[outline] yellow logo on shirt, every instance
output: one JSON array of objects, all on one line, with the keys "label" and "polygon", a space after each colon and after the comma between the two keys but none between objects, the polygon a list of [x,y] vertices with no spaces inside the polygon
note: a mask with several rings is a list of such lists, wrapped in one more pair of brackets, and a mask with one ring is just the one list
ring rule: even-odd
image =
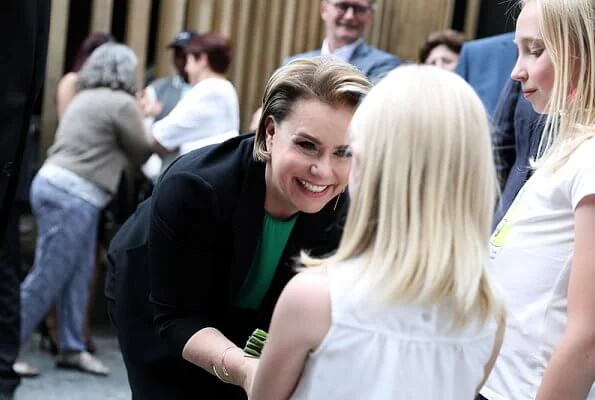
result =
[{"label": "yellow logo on shirt", "polygon": [[522,206],[523,202],[522,200],[526,191],[527,182],[521,189],[510,207],[492,235],[490,240],[490,244],[495,247],[502,247],[505,243],[509,233],[511,229],[512,223],[520,213]]}]

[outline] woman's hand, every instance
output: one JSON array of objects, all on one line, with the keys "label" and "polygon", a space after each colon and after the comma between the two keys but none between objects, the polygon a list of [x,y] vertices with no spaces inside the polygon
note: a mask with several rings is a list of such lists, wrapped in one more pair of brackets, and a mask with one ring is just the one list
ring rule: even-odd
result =
[{"label": "woman's hand", "polygon": [[163,103],[154,98],[148,93],[145,88],[137,93],[137,100],[140,109],[144,117],[154,117],[158,115],[162,111],[163,107]]},{"label": "woman's hand", "polygon": [[245,361],[242,367],[244,377],[241,385],[250,399],[251,393],[252,387],[258,366],[259,360],[255,358],[245,357]]}]

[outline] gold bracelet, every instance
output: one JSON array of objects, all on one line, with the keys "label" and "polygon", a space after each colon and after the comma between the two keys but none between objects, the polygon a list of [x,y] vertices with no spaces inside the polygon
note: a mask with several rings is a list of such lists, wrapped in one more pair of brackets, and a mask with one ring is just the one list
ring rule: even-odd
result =
[{"label": "gold bracelet", "polygon": [[217,371],[215,364],[212,364],[212,370],[214,375],[220,380],[225,383],[232,383],[230,382],[225,380],[221,377]]},{"label": "gold bracelet", "polygon": [[230,375],[225,366],[224,359],[227,352],[232,349],[236,347],[235,344],[234,346],[230,346],[223,351],[221,358],[221,364],[223,375],[223,376],[224,377],[220,376],[218,372],[215,364],[212,364],[212,369],[215,376],[220,380],[225,383],[231,383],[231,381],[223,378],[223,377],[228,378],[230,377]]},{"label": "gold bracelet", "polygon": [[233,345],[226,348],[223,352],[221,358],[221,364],[223,373],[226,378],[229,377],[230,377],[230,375],[225,366],[225,361],[224,361],[226,353],[230,350],[235,348],[237,346]]}]

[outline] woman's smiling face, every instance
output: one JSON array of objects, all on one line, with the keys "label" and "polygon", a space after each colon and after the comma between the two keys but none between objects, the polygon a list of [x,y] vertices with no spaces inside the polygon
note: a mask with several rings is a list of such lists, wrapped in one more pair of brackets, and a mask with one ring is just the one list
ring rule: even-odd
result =
[{"label": "woman's smiling face", "polygon": [[348,180],[351,155],[349,147],[348,129],[354,110],[351,106],[331,106],[314,99],[306,100],[302,99],[295,102],[289,115],[282,121],[275,121],[270,115],[266,121],[266,144],[271,156],[266,168],[266,191],[265,210],[274,217],[285,218],[297,212],[315,213],[321,210],[331,199],[339,194],[345,189]]}]

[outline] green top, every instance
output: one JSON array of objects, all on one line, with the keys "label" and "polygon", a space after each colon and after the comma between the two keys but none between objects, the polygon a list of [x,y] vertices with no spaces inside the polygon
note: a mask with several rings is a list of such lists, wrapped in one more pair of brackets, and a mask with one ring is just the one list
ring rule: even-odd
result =
[{"label": "green top", "polygon": [[257,246],[257,250],[247,277],[242,287],[238,298],[237,305],[243,308],[253,309],[257,309],[260,305],[273,279],[280,259],[297,218],[297,214],[286,220],[275,219],[265,212],[261,237]]}]

